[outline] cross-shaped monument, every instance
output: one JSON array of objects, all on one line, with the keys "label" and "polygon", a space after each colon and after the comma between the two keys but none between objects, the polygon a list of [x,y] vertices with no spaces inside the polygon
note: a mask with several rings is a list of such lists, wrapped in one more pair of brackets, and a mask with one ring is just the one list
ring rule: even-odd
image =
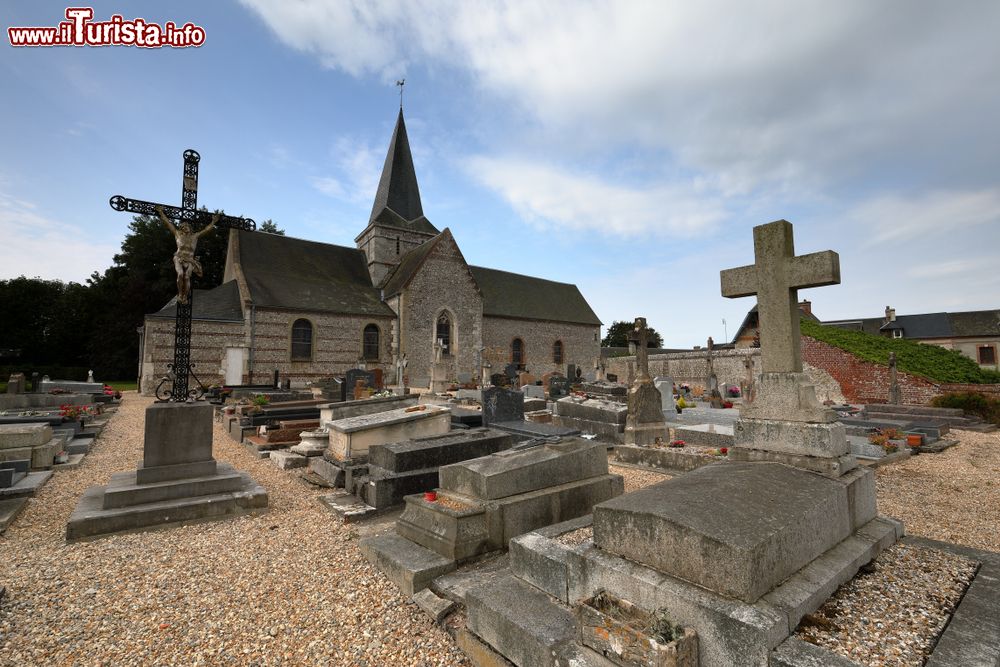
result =
[{"label": "cross-shaped monument", "polygon": [[753,231],[755,264],[721,271],[722,296],[730,298],[757,295],[762,364],[762,372],[781,372],[798,373],[802,372],[799,314],[797,289],[840,284],[839,255],[833,251],[823,251],[800,256],[794,255],[792,224],[783,220],[755,227]]},{"label": "cross-shaped monument", "polygon": [[[197,236],[212,225],[221,228],[233,228],[251,231],[257,229],[253,219],[208,213],[197,209],[197,192],[199,155],[193,148],[183,152],[184,162],[182,185],[182,198],[180,207],[127,198],[120,195],[111,196],[110,205],[114,210],[138,214],[159,216],[161,219],[179,221],[173,232],[178,238],[178,252],[175,256],[175,264],[179,264],[178,259],[181,254],[181,235]],[[191,347],[192,293],[184,294],[186,290],[180,287],[181,281],[190,281],[190,270],[185,277],[182,267],[178,265],[179,291],[176,307],[174,361],[169,367],[174,375],[169,400],[184,401],[189,398],[190,351]],[[196,225],[199,229],[194,231]]]},{"label": "cross-shaped monument", "polygon": [[772,460],[809,468],[835,477],[857,465],[851,456],[843,425],[836,422],[836,414],[817,401],[814,385],[802,371],[800,331],[797,289],[840,283],[839,256],[833,250],[798,256],[794,255],[792,226],[788,221],[780,220],[754,228],[755,265],[721,271],[722,295],[730,298],[757,295],[762,361],[762,371],[754,399],[744,404],[734,432],[734,446],[729,456],[742,460]]},{"label": "cross-shaped monument", "polygon": [[636,349],[636,359],[638,370],[636,382],[651,381],[651,377],[649,373],[648,358],[648,352],[649,330],[646,324],[646,318],[640,317],[635,319],[634,326],[634,330]]}]

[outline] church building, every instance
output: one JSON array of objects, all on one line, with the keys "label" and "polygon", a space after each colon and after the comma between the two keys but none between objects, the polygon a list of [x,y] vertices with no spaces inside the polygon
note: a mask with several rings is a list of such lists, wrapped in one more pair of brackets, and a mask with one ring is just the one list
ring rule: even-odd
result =
[{"label": "church building", "polygon": [[[512,362],[538,376],[550,371],[566,373],[568,363],[591,375],[600,357],[600,321],[576,286],[468,264],[450,229],[438,230],[424,214],[403,116],[400,109],[369,219],[352,248],[260,232],[230,230],[223,284],[211,290],[195,290],[193,298],[192,360],[196,377],[204,384],[268,384],[275,370],[298,387],[316,379],[344,374],[350,368],[380,369],[386,386],[402,378],[408,386],[428,388],[437,347],[450,380],[479,382]],[[160,311],[146,316],[141,357],[140,390],[152,393],[173,357],[173,301]]]}]

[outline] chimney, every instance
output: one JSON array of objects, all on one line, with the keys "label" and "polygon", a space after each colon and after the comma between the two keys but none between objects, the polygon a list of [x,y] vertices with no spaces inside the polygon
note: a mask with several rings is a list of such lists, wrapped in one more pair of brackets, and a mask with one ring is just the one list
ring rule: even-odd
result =
[{"label": "chimney", "polygon": [[893,322],[896,320],[896,313],[894,309],[886,305],[885,312],[885,319],[886,323]]},{"label": "chimney", "polygon": [[811,301],[807,300],[802,300],[798,305],[799,309],[807,315],[812,315],[811,306]]}]

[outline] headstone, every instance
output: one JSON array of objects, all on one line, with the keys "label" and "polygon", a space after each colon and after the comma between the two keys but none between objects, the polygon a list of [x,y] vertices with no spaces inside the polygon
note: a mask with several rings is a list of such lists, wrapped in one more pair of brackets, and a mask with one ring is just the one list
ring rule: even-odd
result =
[{"label": "headstone", "polygon": [[506,386],[508,380],[505,374],[496,373],[490,375],[490,384],[495,387]]},{"label": "headstone", "polygon": [[89,370],[88,372],[88,376],[86,381],[89,383],[93,383],[95,382],[94,377],[93,370]]},{"label": "headstone", "polygon": [[26,392],[26,383],[24,373],[14,373],[10,375],[7,386],[7,394],[20,394]]},{"label": "headstone", "polygon": [[567,369],[566,376],[572,384],[578,381],[578,369],[576,365],[571,363],[567,365]]},{"label": "headstone", "polygon": [[468,372],[457,372],[457,378],[459,385],[468,385],[472,383],[473,379],[473,374]]},{"label": "headstone", "polygon": [[625,445],[653,445],[666,442],[669,438],[662,407],[662,399],[649,374],[648,361],[648,331],[645,318],[640,317],[635,319],[634,330],[638,337],[636,348],[636,359],[638,367],[638,373],[629,390],[628,399],[628,413],[625,430]]},{"label": "headstone", "polygon": [[659,377],[654,380],[654,385],[660,394],[661,400],[661,408],[667,415],[668,420],[671,414],[676,414],[675,402],[673,396],[673,380],[669,377]]},{"label": "headstone", "polygon": [[605,376],[607,377],[607,381],[613,383],[617,383],[618,381],[618,375],[613,373],[609,373]]},{"label": "headstone", "polygon": [[519,372],[517,378],[518,386],[531,385],[535,385],[536,379],[533,374],[526,372]]},{"label": "headstone", "polygon": [[521,392],[524,394],[525,398],[538,398],[545,399],[545,394],[543,386],[533,384],[526,384],[521,387]]},{"label": "headstone", "polygon": [[513,384],[516,380],[518,374],[520,370],[517,364],[511,363],[506,366],[505,365],[504,374],[508,380],[508,384]]},{"label": "headstone", "polygon": [[356,368],[351,368],[345,374],[345,379],[346,385],[352,397],[358,385],[357,383],[360,379],[363,383],[361,388],[368,388],[375,389],[376,385],[374,372]]},{"label": "headstone", "polygon": [[889,353],[889,357],[888,361],[890,377],[890,383],[888,399],[888,403],[896,405],[901,404],[901,394],[900,387],[898,383],[896,354],[894,351]]},{"label": "headstone", "polygon": [[524,421],[524,394],[501,387],[491,387],[483,390],[482,394],[483,406],[483,425],[488,426],[495,423],[513,421]]},{"label": "headstone", "polygon": [[364,379],[359,378],[355,380],[353,391],[353,400],[360,400],[366,397],[368,393],[368,388]]},{"label": "headstone", "polygon": [[571,386],[568,378],[560,375],[555,375],[549,379],[548,390],[548,397],[552,400],[558,400],[558,399],[569,395]]}]

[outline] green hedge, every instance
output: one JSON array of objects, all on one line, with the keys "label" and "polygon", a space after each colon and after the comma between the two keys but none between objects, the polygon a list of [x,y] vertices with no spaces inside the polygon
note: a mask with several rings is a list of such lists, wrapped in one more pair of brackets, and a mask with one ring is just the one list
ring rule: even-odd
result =
[{"label": "green hedge", "polygon": [[937,383],[958,383],[987,384],[1000,383],[1000,372],[980,368],[976,362],[957,351],[904,339],[895,339],[873,335],[863,332],[822,325],[810,320],[801,319],[801,333],[815,339],[846,351],[863,360],[887,366],[890,352],[895,351],[899,370],[926,378]]},{"label": "green hedge", "polygon": [[953,408],[961,408],[965,413],[977,415],[985,421],[1000,425],[1000,400],[977,392],[958,392],[935,397],[932,401],[932,405],[936,407]]}]

